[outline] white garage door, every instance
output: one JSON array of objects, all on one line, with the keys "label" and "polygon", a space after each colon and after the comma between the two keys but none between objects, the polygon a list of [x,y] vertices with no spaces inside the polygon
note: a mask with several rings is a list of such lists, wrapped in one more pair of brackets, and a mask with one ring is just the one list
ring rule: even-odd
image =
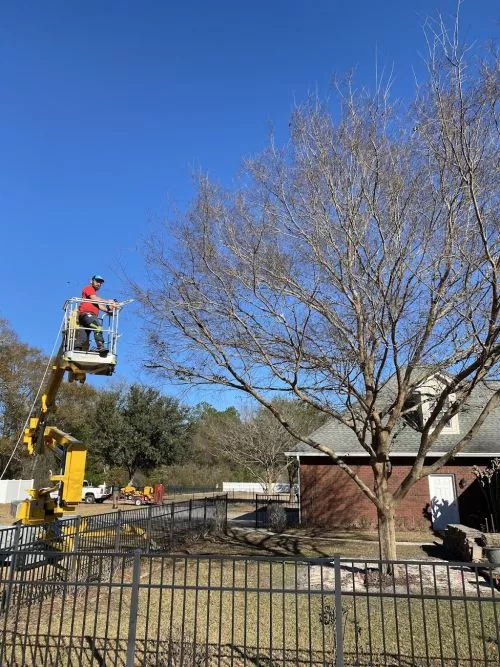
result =
[{"label": "white garage door", "polygon": [[455,492],[454,475],[430,475],[428,479],[431,506],[432,520],[434,530],[444,530],[448,524],[455,524],[460,523],[459,511]]}]

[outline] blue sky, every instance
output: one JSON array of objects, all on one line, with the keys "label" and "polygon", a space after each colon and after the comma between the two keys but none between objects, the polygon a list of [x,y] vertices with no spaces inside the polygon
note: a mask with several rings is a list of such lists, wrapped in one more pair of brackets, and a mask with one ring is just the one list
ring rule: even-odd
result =
[{"label": "blue sky", "polygon": [[[400,0],[344,2],[336,0],[255,0],[250,3],[226,0],[170,2],[164,1],[88,0],[84,2],[3,0],[0,4],[0,216],[2,233],[0,249],[0,316],[7,318],[22,340],[50,353],[66,296],[78,295],[91,274],[98,272],[107,278],[102,295],[122,297],[126,290],[123,272],[139,280],[142,274],[139,250],[142,240],[173,207],[186,207],[192,195],[192,174],[200,169],[228,184],[243,158],[263,148],[271,125],[279,138],[285,139],[291,108],[313,91],[328,96],[332,73],[342,74],[355,67],[359,83],[374,84],[376,53],[379,70],[394,68],[394,94],[404,97],[412,93],[413,68],[419,73],[424,45],[421,27],[426,15],[453,14],[456,4],[453,0]],[[460,18],[466,40],[483,42],[498,35],[498,2],[491,0],[465,0]],[[143,371],[139,321],[131,309],[124,313],[119,372],[127,380],[150,380]],[[223,408],[235,398],[219,393],[183,396],[192,403],[204,398]]]}]

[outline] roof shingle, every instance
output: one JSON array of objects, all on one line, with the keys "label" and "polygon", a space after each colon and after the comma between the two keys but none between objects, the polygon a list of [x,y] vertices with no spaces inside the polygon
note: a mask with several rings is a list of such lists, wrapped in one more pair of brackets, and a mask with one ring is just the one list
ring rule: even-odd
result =
[{"label": "roof shingle", "polygon": [[[441,434],[429,453],[436,455],[448,451],[470,428],[476,420],[480,412],[495,389],[500,387],[500,382],[494,383],[490,382],[488,388],[483,384],[475,388],[463,410],[458,414],[460,434]],[[368,454],[361,446],[357,438],[351,429],[332,418],[309,436],[316,441],[333,449],[337,455],[348,456],[367,456]],[[470,440],[458,456],[500,456],[500,407],[489,414],[477,435]],[[405,422],[403,427],[399,429],[393,440],[390,454],[402,456],[406,455],[411,456],[417,454],[420,441],[420,433]],[[305,443],[299,442],[289,453],[320,456],[324,455]]]}]

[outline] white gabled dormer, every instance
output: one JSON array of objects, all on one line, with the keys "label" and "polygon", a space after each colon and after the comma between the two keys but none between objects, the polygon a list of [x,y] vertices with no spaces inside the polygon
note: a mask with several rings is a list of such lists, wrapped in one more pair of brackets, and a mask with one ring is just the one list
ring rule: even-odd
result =
[{"label": "white gabled dormer", "polygon": [[[433,410],[437,399],[447,384],[447,377],[441,374],[436,374],[428,379],[415,390],[419,398],[419,409],[423,427],[426,424]],[[441,434],[448,434],[452,435],[460,433],[459,417],[458,414],[450,419],[448,423],[443,426]],[[451,393],[447,398],[444,406],[442,412],[446,412],[455,399],[455,394]],[[437,417],[435,424],[440,420]]]}]

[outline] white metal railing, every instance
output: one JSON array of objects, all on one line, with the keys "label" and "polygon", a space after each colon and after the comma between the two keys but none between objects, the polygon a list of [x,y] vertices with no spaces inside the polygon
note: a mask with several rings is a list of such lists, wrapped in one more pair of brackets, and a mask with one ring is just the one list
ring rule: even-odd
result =
[{"label": "white metal railing", "polygon": [[[88,332],[90,352],[92,349],[94,332],[94,328],[83,327],[79,322],[79,311],[81,302],[96,303],[91,299],[85,299],[77,297],[72,297],[65,302],[64,306],[63,335],[63,349],[65,353],[79,351],[77,348],[81,342],[79,336],[81,331]],[[104,340],[104,344],[110,355],[116,355],[117,343],[119,336],[118,330],[119,316],[120,309],[131,301],[126,301],[122,302],[115,302],[113,307],[109,313],[100,312],[98,318],[102,326],[101,332]]]}]

